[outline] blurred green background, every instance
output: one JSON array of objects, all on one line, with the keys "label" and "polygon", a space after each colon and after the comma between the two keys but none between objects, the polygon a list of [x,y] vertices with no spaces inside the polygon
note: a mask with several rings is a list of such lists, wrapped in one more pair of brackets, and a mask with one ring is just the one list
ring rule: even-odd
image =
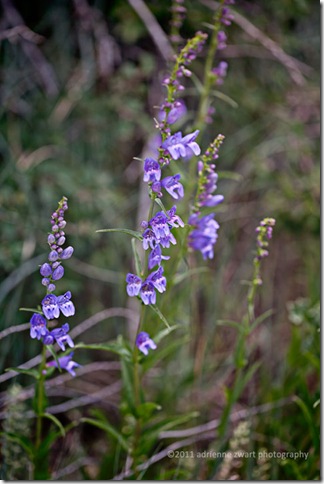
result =
[{"label": "blurred green background", "polygon": [[[251,277],[256,225],[264,216],[274,217],[277,222],[268,258],[263,265],[263,284],[257,302],[258,315],[271,307],[274,314],[252,335],[251,358],[263,362],[241,403],[261,403],[297,395],[304,403],[306,411],[295,405],[262,417],[254,431],[271,450],[275,438],[297,449],[311,451],[313,457],[304,463],[272,466],[270,478],[315,479],[318,475],[318,451],[316,438],[319,420],[319,409],[313,407],[319,395],[320,197],[320,94],[319,87],[320,45],[319,2],[303,0],[267,1],[236,1],[236,18],[228,30],[228,48],[218,53],[215,64],[224,59],[229,65],[227,77],[211,99],[216,111],[203,136],[203,149],[219,132],[226,136],[218,159],[219,191],[226,197],[217,217],[220,227],[214,260],[205,264],[209,270],[197,276],[199,318],[193,327],[188,327],[187,300],[191,285],[186,281],[175,290],[177,323],[183,323],[191,337],[188,350],[180,346],[158,367],[151,390],[166,412],[171,408],[177,413],[199,409],[201,422],[219,416],[224,400],[223,388],[231,382],[231,358],[236,330],[216,326],[217,319],[240,319],[246,304],[246,286],[241,282]],[[69,198],[67,234],[69,243],[75,247],[74,257],[66,264],[66,275],[60,285],[61,291],[71,290],[77,311],[72,326],[106,308],[128,306],[124,278],[133,266],[130,239],[120,234],[97,234],[96,229],[121,227],[138,230],[140,186],[142,182],[140,164],[132,157],[141,157],[155,131],[153,118],[164,94],[161,81],[169,66],[137,11],[126,1],[1,1],[0,211],[1,233],[0,270],[0,330],[29,321],[28,313],[19,311],[19,307],[35,307],[44,296],[37,267],[46,259],[50,215],[63,195]],[[31,341],[27,332],[19,332],[1,341],[1,368],[19,365],[39,352],[39,342]],[[211,1],[186,1],[188,12],[181,34],[187,39],[200,29],[210,33]],[[116,317],[94,327],[82,340],[105,341],[130,332],[126,320]],[[147,0],[146,4],[165,33],[169,32],[170,2]],[[195,118],[199,97],[195,82],[189,81],[185,93],[189,122]],[[193,65],[194,78],[202,79],[205,56],[201,55]],[[187,469],[184,464],[184,478],[214,475],[212,471]],[[81,352],[78,361],[85,365],[94,357],[91,353]],[[103,375],[89,375],[99,386],[108,382]],[[117,401],[105,403],[108,410],[117,415]],[[107,354],[96,355],[95,359],[107,359]],[[248,470],[241,470],[240,476],[249,476]]]}]

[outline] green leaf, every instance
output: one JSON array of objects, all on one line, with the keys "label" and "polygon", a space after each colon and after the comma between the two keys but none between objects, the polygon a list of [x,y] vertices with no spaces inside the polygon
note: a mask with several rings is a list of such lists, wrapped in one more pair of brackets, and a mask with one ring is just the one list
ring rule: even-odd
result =
[{"label": "green leaf", "polygon": [[124,359],[121,359],[121,373],[123,384],[123,392],[130,411],[133,415],[137,416],[136,409],[135,399],[134,382],[133,367],[133,363],[128,362]]},{"label": "green leaf", "polygon": [[232,327],[236,329],[240,332],[243,332],[244,330],[242,324],[235,321],[229,320],[217,320],[216,324],[218,325],[216,326],[227,326]]},{"label": "green leaf", "polygon": [[314,422],[314,417],[305,403],[300,397],[294,395],[293,399],[297,404],[299,406],[303,413],[305,419],[308,425],[312,438],[313,444],[315,449],[318,449],[319,445],[319,436],[320,438],[319,432],[315,423]]},{"label": "green leaf", "polygon": [[172,332],[178,328],[183,327],[182,325],[178,324],[162,330],[157,333],[154,337],[154,341],[155,343],[159,343],[161,341]]},{"label": "green leaf", "polygon": [[239,106],[239,104],[231,98],[223,93],[219,91],[217,91],[213,90],[215,91],[211,91],[211,95],[215,96],[215,97],[220,99],[227,103],[232,107],[234,108],[238,108]]},{"label": "green leaf", "polygon": [[81,349],[100,350],[105,351],[112,352],[119,355],[123,358],[130,360],[132,359],[132,355],[128,348],[127,349],[124,345],[123,347],[119,342],[107,343],[100,343],[86,344],[81,342],[77,344],[76,344],[73,349]]},{"label": "green leaf", "polygon": [[0,436],[4,437],[4,438],[16,443],[22,448],[23,448],[31,460],[33,460],[34,455],[35,451],[35,448],[33,444],[27,437],[18,435],[13,433],[0,431]]},{"label": "green leaf", "polygon": [[167,320],[158,307],[155,305],[150,304],[149,306],[150,306],[163,322],[170,331],[170,329],[171,327]]},{"label": "green leaf", "polygon": [[107,421],[105,422],[99,420],[88,418],[81,418],[80,422],[83,422],[88,423],[94,426],[103,430],[118,441],[122,448],[127,452],[129,448],[129,446],[127,442],[123,436],[112,426]]},{"label": "green leaf", "polygon": [[65,430],[63,426],[59,420],[53,415],[48,413],[42,413],[41,416],[50,420],[59,428],[60,432],[62,437],[65,437]]},{"label": "green leaf", "polygon": [[26,374],[30,376],[31,376],[37,380],[39,379],[39,374],[37,370],[31,369],[26,369],[18,367],[8,367],[10,368],[6,368],[5,371],[14,371],[21,374]]},{"label": "green leaf", "polygon": [[113,229],[104,229],[96,230],[97,233],[116,232],[124,233],[136,238],[141,241],[143,240],[142,234],[140,232],[122,228],[117,228]]},{"label": "green leaf", "polygon": [[142,265],[140,257],[136,248],[136,239],[134,238],[131,239],[132,247],[135,263],[136,269],[137,274],[141,274],[142,276],[143,272]]},{"label": "green leaf", "polygon": [[26,308],[23,307],[19,308],[19,311],[23,311],[37,313],[43,315],[43,312],[41,310],[33,308]]},{"label": "green leaf", "polygon": [[271,309],[267,311],[266,311],[257,318],[255,320],[251,326],[249,331],[250,333],[260,324],[266,319],[274,313],[274,311],[275,310]]},{"label": "green leaf", "polygon": [[154,201],[157,203],[162,210],[162,211],[167,212],[167,210],[164,206],[160,198],[156,197]]}]

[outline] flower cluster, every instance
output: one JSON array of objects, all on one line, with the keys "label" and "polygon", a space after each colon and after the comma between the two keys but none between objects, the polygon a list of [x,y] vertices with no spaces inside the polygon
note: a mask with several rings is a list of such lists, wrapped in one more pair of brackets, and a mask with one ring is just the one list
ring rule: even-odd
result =
[{"label": "flower cluster", "polygon": [[[53,293],[56,288],[55,282],[64,276],[64,268],[61,262],[72,257],[74,249],[70,246],[63,248],[66,240],[64,229],[66,225],[65,217],[65,212],[68,208],[66,196],[59,202],[57,210],[51,215],[51,223],[52,227],[47,239],[50,249],[47,262],[40,267],[40,274],[43,276],[42,283],[47,289],[47,293],[41,302],[42,310],[42,314],[38,313],[33,314],[30,321],[30,335],[32,339],[42,340],[44,345],[50,345],[57,343],[61,350],[65,352],[65,346],[74,347],[74,343],[69,335],[69,324],[65,323],[62,327],[48,330],[48,321],[59,318],[61,312],[66,318],[75,315],[75,308],[71,298],[71,292],[69,291],[62,295],[57,296]],[[62,360],[60,367],[69,371],[79,365],[66,357],[58,358],[59,364]],[[57,366],[57,362],[47,363],[47,366]]]},{"label": "flower cluster", "polygon": [[191,249],[200,251],[204,259],[212,259],[214,256],[214,246],[216,243],[218,235],[217,232],[219,225],[214,218],[215,214],[211,213],[201,217],[201,209],[204,207],[214,207],[221,203],[224,199],[223,195],[213,194],[217,188],[217,184],[218,176],[215,170],[216,168],[215,161],[218,157],[219,148],[224,139],[224,135],[219,135],[211,144],[202,157],[198,162],[198,187],[192,215],[189,218],[189,224],[193,226],[193,229],[189,235],[188,244]]},{"label": "flower cluster", "polygon": [[187,9],[184,5],[184,0],[173,0],[171,8],[172,17],[171,22],[171,28],[170,41],[175,45],[181,44],[182,40],[179,31],[183,23]]}]

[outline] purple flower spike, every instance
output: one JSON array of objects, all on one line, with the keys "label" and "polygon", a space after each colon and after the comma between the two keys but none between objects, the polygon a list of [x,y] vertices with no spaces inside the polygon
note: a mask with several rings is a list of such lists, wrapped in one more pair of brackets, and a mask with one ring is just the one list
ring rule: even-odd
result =
[{"label": "purple flower spike", "polygon": [[30,323],[31,324],[30,331],[30,335],[32,339],[38,338],[37,339],[39,340],[44,336],[46,335],[48,331],[46,327],[47,322],[43,316],[37,313],[34,313],[31,318]]},{"label": "purple flower spike", "polygon": [[224,198],[224,196],[222,195],[216,195],[214,196],[211,195],[207,196],[203,204],[205,206],[210,207],[215,206],[223,202]]},{"label": "purple flower spike", "polygon": [[[69,354],[69,355],[58,358],[58,362],[61,369],[68,371],[71,375],[73,377],[77,376],[76,375],[74,368],[80,367],[80,365],[72,360],[73,354],[73,352]],[[56,367],[57,369],[58,365],[57,363],[54,359],[54,361],[49,362],[45,365],[48,367]]]},{"label": "purple flower spike", "polygon": [[164,270],[162,266],[160,266],[158,270],[150,275],[148,278],[153,284],[156,289],[161,293],[163,293],[166,289],[166,279],[163,275]]},{"label": "purple flower spike", "polygon": [[71,246],[70,246],[63,250],[64,251],[60,254],[60,258],[64,260],[67,259],[69,259],[72,255],[74,251],[74,248]]},{"label": "purple flower spike", "polygon": [[183,198],[184,194],[184,190],[182,185],[179,181],[181,177],[180,173],[175,175],[166,177],[162,180],[161,184],[174,199],[176,199]]},{"label": "purple flower spike", "polygon": [[151,158],[146,158],[144,162],[144,179],[143,177],[144,182],[150,182],[159,181],[161,178],[161,169],[159,163],[155,160]]},{"label": "purple flower spike", "polygon": [[181,132],[178,132],[166,139],[162,144],[162,148],[168,151],[173,159],[177,160],[181,157],[190,157],[194,154],[199,155],[201,151],[199,145],[195,141],[199,133],[199,130],[196,131],[183,137]]},{"label": "purple flower spike", "polygon": [[53,344],[55,340],[62,350],[63,351],[65,351],[65,344],[67,344],[71,347],[74,347],[74,344],[70,336],[67,334],[69,330],[69,326],[66,322],[61,328],[56,328],[54,329],[45,336],[43,341],[45,345]]},{"label": "purple flower spike", "polygon": [[175,213],[176,211],[176,205],[174,205],[171,209],[167,211],[168,218],[169,216],[168,222],[171,226],[172,227],[184,227],[184,223],[180,217]]},{"label": "purple flower spike", "polygon": [[150,349],[155,350],[157,347],[153,340],[150,338],[149,334],[145,332],[140,332],[142,333],[139,333],[136,339],[136,345],[141,352],[146,356],[148,355],[148,350]]},{"label": "purple flower spike", "polygon": [[60,310],[63,314],[63,315],[67,317],[72,316],[75,314],[75,309],[74,305],[70,299],[71,299],[71,292],[69,291],[62,295],[57,298],[57,302]]},{"label": "purple flower spike", "polygon": [[145,305],[154,304],[155,304],[156,300],[156,294],[155,292],[153,283],[151,282],[147,279],[141,286],[140,291],[140,295],[142,300]]},{"label": "purple flower spike", "polygon": [[40,267],[40,274],[44,277],[49,277],[52,273],[52,269],[50,265],[51,264],[45,263]]},{"label": "purple flower spike", "polygon": [[45,297],[42,301],[42,309],[44,314],[47,319],[52,320],[50,319],[58,318],[60,313],[59,307],[57,303],[57,298],[54,294],[49,294],[45,296]]},{"label": "purple flower spike", "polygon": [[61,279],[64,275],[64,267],[61,265],[60,265],[53,271],[52,278],[55,281]]},{"label": "purple flower spike", "polygon": [[134,274],[130,273],[128,273],[126,277],[127,287],[126,286],[127,294],[131,297],[136,296],[139,294],[142,283],[142,282],[141,278]]}]

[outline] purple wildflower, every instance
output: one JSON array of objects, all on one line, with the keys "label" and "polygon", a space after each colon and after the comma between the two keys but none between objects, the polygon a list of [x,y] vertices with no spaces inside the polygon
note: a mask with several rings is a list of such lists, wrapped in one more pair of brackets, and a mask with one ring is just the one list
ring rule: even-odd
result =
[{"label": "purple wildflower", "polygon": [[51,264],[45,263],[40,267],[40,273],[43,277],[47,277],[51,275],[52,273],[52,269],[50,265]]},{"label": "purple wildflower", "polygon": [[60,259],[61,259],[65,260],[70,258],[72,255],[74,251],[74,248],[72,246],[68,246],[68,247],[64,249],[62,253],[60,255]]},{"label": "purple wildflower", "polygon": [[226,77],[227,73],[228,63],[224,61],[221,61],[218,66],[212,69],[212,72],[216,77],[217,75],[216,84],[220,85],[223,83],[223,79]]},{"label": "purple wildflower", "polygon": [[196,131],[187,135],[183,137],[181,132],[178,132],[171,136],[166,139],[161,145],[163,149],[167,150],[173,159],[177,160],[181,157],[190,157],[194,154],[199,155],[201,151],[199,145],[195,141],[199,133],[199,130]]},{"label": "purple wildflower", "polygon": [[69,299],[71,299],[71,292],[67,291],[65,294],[57,297],[57,303],[61,312],[63,313],[63,315],[67,317],[72,316],[75,314],[75,308],[73,302]]},{"label": "purple wildflower", "polygon": [[52,279],[55,281],[61,279],[64,275],[64,267],[62,265],[58,265],[54,270],[52,275]]},{"label": "purple wildflower", "polygon": [[139,294],[141,288],[142,282],[141,278],[134,274],[130,273],[128,273],[126,277],[127,287],[126,286],[127,293],[130,297],[135,296]]},{"label": "purple wildflower", "polygon": [[159,163],[155,160],[151,158],[146,158],[144,162],[144,179],[143,177],[144,182],[150,182],[159,181],[161,178],[161,169]]},{"label": "purple wildflower", "polygon": [[176,205],[174,205],[171,209],[167,211],[168,221],[171,227],[184,227],[184,223],[180,217],[175,213],[176,211]]},{"label": "purple wildflower", "polygon": [[189,219],[189,224],[194,226],[195,228],[189,235],[188,243],[191,248],[195,250],[199,250],[201,252],[204,259],[212,259],[214,256],[214,252],[213,247],[216,242],[218,237],[217,232],[219,225],[214,218],[214,212],[199,219],[199,214],[193,214]]},{"label": "purple wildflower", "polygon": [[227,37],[224,31],[219,31],[217,35],[218,43],[218,50],[222,50],[226,48],[227,44],[226,43]]},{"label": "purple wildflower", "polygon": [[31,324],[30,331],[30,335],[32,339],[38,338],[37,339],[39,340],[44,336],[46,335],[48,331],[46,327],[47,322],[43,316],[37,313],[34,313],[31,318],[30,323]]},{"label": "purple wildflower", "polygon": [[160,245],[157,245],[151,252],[148,259],[148,268],[151,269],[157,265],[160,265],[162,260],[167,260],[171,257],[167,256],[163,256],[162,253]]},{"label": "purple wildflower", "polygon": [[170,234],[170,229],[168,223],[168,218],[165,213],[161,212],[157,212],[154,217],[153,216],[149,222],[155,235],[157,239],[167,236]]},{"label": "purple wildflower", "polygon": [[60,313],[59,307],[57,303],[57,297],[53,294],[49,294],[45,296],[45,297],[42,301],[42,310],[46,318],[50,320],[56,318],[58,318]]},{"label": "purple wildflower", "polygon": [[177,175],[165,177],[161,182],[162,187],[165,188],[168,193],[175,199],[183,198],[184,194],[184,190],[182,185],[179,181],[181,177],[181,175],[179,174],[175,174]]},{"label": "purple wildflower", "polygon": [[72,360],[73,354],[73,352],[68,355],[58,358],[58,363],[55,360],[51,361],[46,364],[47,367],[54,367],[58,368],[59,363],[60,368],[67,371],[74,377],[76,376],[74,369],[74,368],[79,367],[81,366],[79,364]]},{"label": "purple wildflower", "polygon": [[148,228],[143,232],[143,249],[146,250],[150,247],[153,250],[157,243],[155,235],[152,229]]},{"label": "purple wildflower", "polygon": [[149,334],[145,332],[142,332],[137,335],[136,341],[136,345],[141,352],[146,356],[148,355],[148,350],[150,349],[155,350],[157,347],[153,340],[150,338]]},{"label": "purple wildflower", "polygon": [[48,332],[43,341],[45,345],[52,345],[56,341],[62,350],[63,351],[65,351],[65,344],[69,344],[67,345],[74,348],[74,344],[70,336],[67,334],[69,330],[69,324],[67,323],[60,328],[56,328],[49,332]]},{"label": "purple wildflower", "polygon": [[153,284],[156,289],[161,293],[163,293],[166,289],[166,279],[163,275],[164,270],[162,266],[160,266],[158,270],[155,272],[150,274],[148,278]]},{"label": "purple wildflower", "polygon": [[140,291],[140,296],[142,300],[145,305],[154,304],[155,304],[156,300],[156,294],[155,292],[153,283],[148,279],[147,278],[141,286]]}]

